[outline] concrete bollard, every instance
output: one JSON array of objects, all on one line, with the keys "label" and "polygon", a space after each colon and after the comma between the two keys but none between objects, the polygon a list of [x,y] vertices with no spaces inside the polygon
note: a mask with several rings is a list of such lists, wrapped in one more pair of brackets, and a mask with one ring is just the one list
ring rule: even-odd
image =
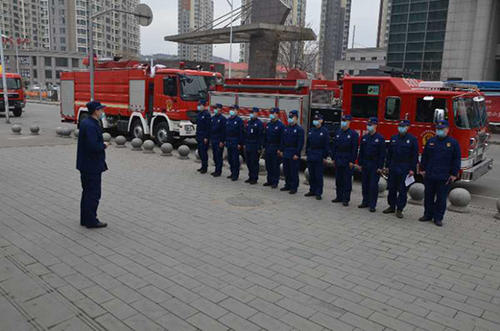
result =
[{"label": "concrete bollard", "polygon": [[22,127],[18,124],[14,124],[13,126],[12,124],[11,130],[14,135],[21,135]]},{"label": "concrete bollard", "polygon": [[133,152],[134,151],[142,151],[142,148],[141,148],[143,144],[142,140],[139,138],[133,138],[131,142]]},{"label": "concrete bollard", "polygon": [[179,156],[179,158],[182,159],[189,159],[189,155],[190,151],[189,147],[186,145],[182,145],[177,149]]},{"label": "concrete bollard", "polygon": [[378,190],[379,192],[378,197],[385,197],[385,195],[387,188],[387,180],[385,178],[381,177],[378,184]]},{"label": "concrete bollard", "polygon": [[79,129],[75,129],[73,132],[74,138],[77,139],[78,139],[79,135]]},{"label": "concrete bollard", "polygon": [[309,185],[310,184],[309,180],[310,178],[309,174],[309,170],[307,167],[304,171],[304,174],[305,178],[304,183],[305,185]]},{"label": "concrete bollard", "polygon": [[62,131],[62,137],[66,138],[70,138],[71,136],[72,131],[73,131],[72,129],[68,127],[64,127]]},{"label": "concrete bollard", "polygon": [[30,129],[31,135],[39,135],[40,128],[38,128],[40,127],[36,125],[32,125],[31,127],[30,125]]},{"label": "concrete bollard", "polygon": [[194,161],[197,163],[201,163],[201,158],[199,154],[199,150],[197,149],[195,152],[195,157]]},{"label": "concrete bollard", "polygon": [[143,153],[147,154],[151,154],[155,153],[154,151],[155,143],[151,140],[147,140],[143,143],[142,147],[143,149]]},{"label": "concrete bollard", "polygon": [[117,148],[125,148],[126,141],[127,141],[125,137],[121,135],[120,135],[115,138],[116,149]]},{"label": "concrete bollard", "polygon": [[103,133],[103,141],[106,142],[110,143],[111,141],[112,136],[108,133],[107,132]]},{"label": "concrete bollard", "polygon": [[173,146],[172,144],[168,143],[163,143],[160,148],[162,152],[161,156],[172,156]]},{"label": "concrete bollard", "polygon": [[425,190],[424,184],[420,183],[413,183],[410,187],[408,193],[409,191],[410,198],[408,201],[408,203],[416,205],[423,205],[423,202]]},{"label": "concrete bollard", "polygon": [[498,199],[496,204],[497,208],[497,212],[498,211],[496,215],[495,214],[495,218],[500,220],[500,199]]},{"label": "concrete bollard", "polygon": [[62,137],[63,135],[64,128],[62,127],[57,127],[56,130],[57,137],[58,136]]},{"label": "concrete bollard", "polygon": [[469,191],[463,188],[455,188],[449,193],[448,200],[452,203],[448,206],[448,210],[461,213],[468,213],[469,211],[468,206],[471,200],[471,195]]}]

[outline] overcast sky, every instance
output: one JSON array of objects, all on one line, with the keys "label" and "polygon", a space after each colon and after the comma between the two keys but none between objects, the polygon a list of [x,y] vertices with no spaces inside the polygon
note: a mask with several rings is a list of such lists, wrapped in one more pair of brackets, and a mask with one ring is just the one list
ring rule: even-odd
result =
[{"label": "overcast sky", "polygon": [[[141,28],[141,42],[142,54],[146,55],[156,53],[160,53],[177,54],[177,47],[175,43],[163,41],[163,36],[177,34],[177,0],[142,0],[142,2],[147,4],[152,8],[154,15],[153,23],[149,27]],[[356,25],[355,47],[374,47],[376,43],[379,7],[380,0],[352,0],[351,24],[350,33],[349,48],[352,44],[352,37],[353,25]],[[320,18],[321,8],[321,0],[307,0],[306,15],[306,23],[310,23],[316,34],[319,35]],[[214,0],[215,12],[214,17],[216,18],[229,11],[229,6],[226,0]],[[229,45],[214,45],[214,55],[229,59]],[[239,45],[233,45],[233,61],[238,61],[239,57]],[[241,0],[234,0],[234,8],[241,6]]]}]

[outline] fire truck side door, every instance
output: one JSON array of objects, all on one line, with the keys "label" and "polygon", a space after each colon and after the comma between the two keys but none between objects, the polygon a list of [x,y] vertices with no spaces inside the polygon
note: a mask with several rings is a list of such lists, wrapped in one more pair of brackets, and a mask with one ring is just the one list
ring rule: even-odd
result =
[{"label": "fire truck side door", "polygon": [[165,105],[167,111],[170,111],[172,109],[176,109],[176,105],[178,98],[178,85],[177,76],[175,75],[172,75],[164,77],[163,82],[163,94],[165,102],[162,106],[162,109]]}]

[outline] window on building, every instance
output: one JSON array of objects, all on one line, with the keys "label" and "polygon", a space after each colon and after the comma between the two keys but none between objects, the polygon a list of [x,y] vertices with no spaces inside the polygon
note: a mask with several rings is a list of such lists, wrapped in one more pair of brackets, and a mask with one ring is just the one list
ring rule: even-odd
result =
[{"label": "window on building", "polygon": [[435,109],[444,109],[447,115],[446,104],[446,99],[440,98],[434,98],[433,100],[429,101],[424,100],[424,98],[418,98],[417,101],[416,122],[432,123],[434,120],[434,115]]},{"label": "window on building", "polygon": [[46,57],[44,58],[45,66],[52,66],[52,58],[50,57]]},{"label": "window on building", "polygon": [[401,101],[399,97],[388,97],[386,98],[385,119],[390,120],[399,120],[400,118],[400,105]]},{"label": "window on building", "polygon": [[60,74],[61,76],[62,71],[58,71],[60,70],[56,71],[56,78],[59,79],[60,79]]},{"label": "window on building", "polygon": [[79,59],[73,58],[72,61],[72,67],[74,68],[78,68],[79,66]]},{"label": "window on building", "polygon": [[56,58],[56,66],[63,67],[67,67],[68,65],[68,59],[66,58]]},{"label": "window on building", "polygon": [[350,57],[351,62],[352,61],[355,61],[355,57]]},{"label": "window on building", "polygon": [[380,89],[380,85],[376,84],[353,84],[352,92],[351,105],[351,112],[352,116],[356,117],[367,118],[377,116],[378,110],[379,93]]},{"label": "window on building", "polygon": [[354,70],[350,69],[352,70],[348,70],[348,74],[350,75],[354,75]]},{"label": "window on building", "polygon": [[365,61],[366,59],[366,57],[361,57],[360,59],[361,61]]},{"label": "window on building", "polygon": [[32,56],[32,65],[35,66],[37,65],[37,57],[36,56]]},{"label": "window on building", "polygon": [[50,79],[52,78],[52,71],[50,70],[45,70],[45,78]]},{"label": "window on building", "polygon": [[377,57],[375,56],[370,58],[372,59],[370,60],[376,61],[377,59]]}]

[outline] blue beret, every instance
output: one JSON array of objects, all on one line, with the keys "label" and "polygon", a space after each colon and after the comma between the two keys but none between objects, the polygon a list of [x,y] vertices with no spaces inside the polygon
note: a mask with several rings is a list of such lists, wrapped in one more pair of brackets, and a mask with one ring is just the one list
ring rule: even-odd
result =
[{"label": "blue beret", "polygon": [[99,101],[91,101],[87,103],[86,106],[89,112],[92,113],[97,110],[99,110],[105,108],[104,104],[103,106]]},{"label": "blue beret", "polygon": [[437,127],[439,129],[445,128],[449,127],[449,122],[446,120],[440,120],[437,124],[436,128]]},{"label": "blue beret", "polygon": [[299,115],[298,110],[293,110],[289,112],[289,117],[295,116],[298,117]]},{"label": "blue beret", "polygon": [[352,120],[352,116],[348,114],[342,116],[342,120],[346,121],[350,121]]},{"label": "blue beret", "polygon": [[279,113],[279,108],[275,107],[273,108],[271,108],[270,112],[273,113]]},{"label": "blue beret", "polygon": [[321,114],[317,113],[316,113],[313,118],[315,120],[322,120],[323,118],[323,116]]},{"label": "blue beret", "polygon": [[230,108],[237,110],[239,109],[239,106],[235,104]]},{"label": "blue beret", "polygon": [[368,121],[369,124],[378,124],[378,118],[374,117],[370,117]]},{"label": "blue beret", "polygon": [[217,103],[216,106],[216,108],[221,109],[223,108],[223,105],[219,103]]},{"label": "blue beret", "polygon": [[199,103],[197,104],[201,105],[205,105],[206,103],[207,102],[203,99],[199,100]]},{"label": "blue beret", "polygon": [[261,110],[259,108],[255,107],[254,107],[249,111],[253,113],[255,112],[259,112]]},{"label": "blue beret", "polygon": [[399,126],[403,127],[410,126],[411,122],[410,124],[410,121],[405,119],[406,120],[401,120],[398,125]]}]

